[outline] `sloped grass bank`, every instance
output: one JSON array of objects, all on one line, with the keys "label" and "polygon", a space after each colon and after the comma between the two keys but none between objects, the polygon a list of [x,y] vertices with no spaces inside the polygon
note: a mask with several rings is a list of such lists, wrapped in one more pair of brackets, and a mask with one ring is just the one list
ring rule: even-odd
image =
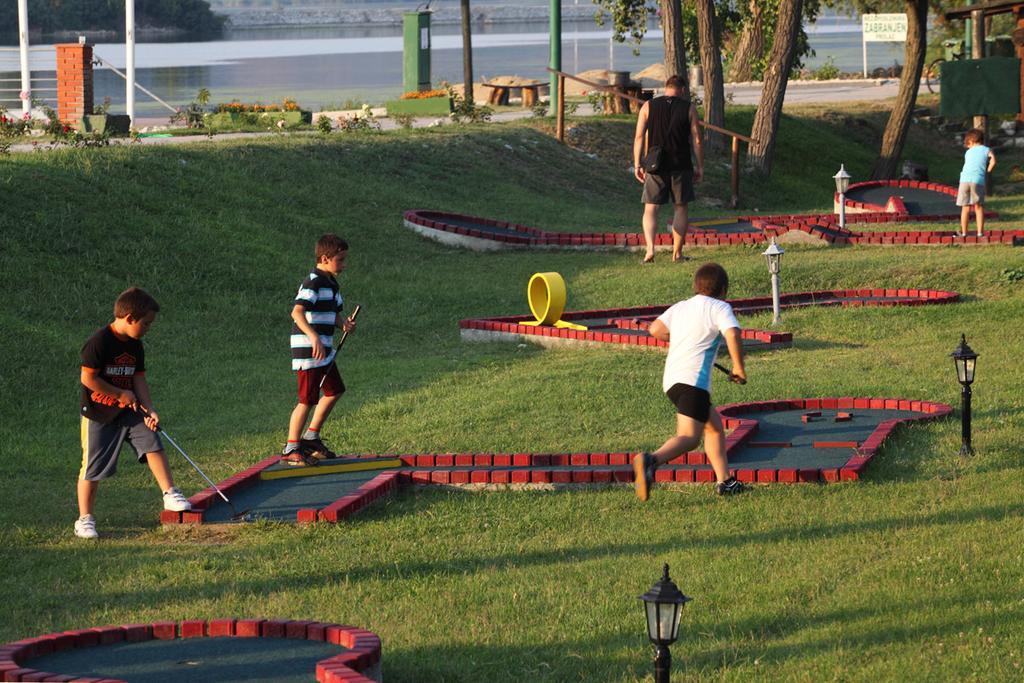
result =
[{"label": "sloped grass bank", "polygon": [[[526,312],[525,285],[532,272],[554,270],[566,277],[571,308],[664,304],[688,295],[694,264],[712,258],[730,270],[733,297],[769,292],[764,259],[752,248],[693,250],[697,262],[639,267],[636,254],[517,253],[477,254],[441,248],[401,227],[402,209],[447,208],[563,230],[639,224],[638,188],[619,164],[570,150],[523,126],[401,132],[381,136],[59,152],[0,158],[2,213],[0,419],[2,555],[0,640],[98,624],[249,614],[358,624],[383,636],[388,681],[531,680],[639,681],[649,676],[650,654],[637,597],[657,578],[664,561],[693,603],[686,608],[675,656],[679,680],[775,680],[1014,679],[1020,675],[1024,576],[1022,505],[1024,283],[1004,274],[1024,267],[1022,252],[1009,249],[787,248],[782,277],[786,290],[877,286],[951,288],[965,293],[963,304],[915,309],[787,310],[782,326],[796,334],[795,348],[752,356],[748,386],[715,385],[716,402],[822,395],[881,395],[958,401],[950,353],[963,330],[981,355],[975,392],[975,459],[960,460],[958,422],[912,426],[895,434],[862,482],[850,485],[761,487],[735,500],[716,500],[705,486],[659,491],[644,506],[627,490],[485,493],[424,490],[379,503],[349,523],[306,528],[269,524],[227,529],[156,529],[158,496],[146,472],[127,458],[98,496],[100,543],[84,544],[71,536],[78,455],[76,406],[78,347],[108,317],[116,292],[133,283],[153,292],[164,307],[147,340],[150,383],[167,428],[212,477],[224,477],[279,449],[294,396],[287,347],[290,300],[311,262],[312,244],[323,231],[338,231],[353,244],[341,290],[365,309],[341,359],[348,390],[324,435],[341,452],[636,450],[657,446],[672,427],[671,409],[659,391],[663,355],[626,349],[558,350],[460,343],[458,318]],[[825,119],[785,117],[781,145],[787,159],[769,182],[745,177],[744,188],[761,211],[824,211],[831,203],[830,177],[840,163],[867,164],[873,149],[838,146],[844,131]],[[919,149],[935,169],[958,167],[959,152],[936,145]],[[190,493],[203,482],[172,454],[176,475]],[[1020,217],[1024,197],[1010,195],[1000,209]]]}]

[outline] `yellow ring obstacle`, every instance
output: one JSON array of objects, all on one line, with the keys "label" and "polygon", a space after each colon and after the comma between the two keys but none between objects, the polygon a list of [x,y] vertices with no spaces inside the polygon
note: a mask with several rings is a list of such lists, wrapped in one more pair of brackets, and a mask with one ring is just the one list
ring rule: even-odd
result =
[{"label": "yellow ring obstacle", "polygon": [[586,330],[586,326],[570,323],[560,319],[564,311],[567,298],[566,286],[564,280],[558,272],[548,272],[546,273],[535,273],[528,282],[527,291],[528,303],[536,321],[520,323],[525,325],[536,326],[546,325],[558,328],[566,328],[580,330]]}]

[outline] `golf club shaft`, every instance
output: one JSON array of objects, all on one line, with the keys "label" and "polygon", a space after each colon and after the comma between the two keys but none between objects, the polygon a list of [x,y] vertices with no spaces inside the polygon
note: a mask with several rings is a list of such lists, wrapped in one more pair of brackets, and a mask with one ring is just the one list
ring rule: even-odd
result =
[{"label": "golf club shaft", "polygon": [[[344,330],[339,340],[338,346],[336,347],[334,360],[332,360],[332,365],[336,365],[336,357],[348,335],[348,331]],[[361,309],[361,306],[357,304],[354,308],[352,314],[347,318],[353,322]],[[322,388],[327,378],[327,373],[325,372],[320,382],[320,388]]]},{"label": "golf club shaft", "polygon": [[159,430],[159,431],[186,460],[210,485],[225,502],[231,505],[230,501],[214,482],[208,477],[162,427]]}]

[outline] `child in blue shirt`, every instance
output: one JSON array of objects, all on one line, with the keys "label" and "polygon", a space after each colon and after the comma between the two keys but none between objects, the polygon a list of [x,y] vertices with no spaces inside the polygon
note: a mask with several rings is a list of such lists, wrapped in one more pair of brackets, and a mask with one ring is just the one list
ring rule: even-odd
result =
[{"label": "child in blue shirt", "polygon": [[959,237],[966,237],[972,208],[973,207],[977,224],[977,236],[982,237],[984,226],[984,203],[986,174],[991,172],[996,163],[996,158],[992,150],[983,144],[984,132],[979,129],[971,129],[964,134],[964,144],[967,149],[965,153],[965,162],[961,172],[956,205],[962,207]]}]

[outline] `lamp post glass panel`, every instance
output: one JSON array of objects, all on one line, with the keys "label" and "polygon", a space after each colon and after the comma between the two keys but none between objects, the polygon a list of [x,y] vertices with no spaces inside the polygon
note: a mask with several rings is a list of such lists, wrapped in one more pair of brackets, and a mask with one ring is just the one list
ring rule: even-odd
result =
[{"label": "lamp post glass panel", "polygon": [[841,168],[834,177],[837,192],[839,196],[839,223],[841,228],[845,229],[845,195],[848,189],[851,176],[846,172],[844,164],[841,164]]},{"label": "lamp post glass panel", "polygon": [[976,361],[978,355],[966,342],[965,335],[962,333],[960,343],[951,355],[955,364],[958,380],[962,387],[962,444],[960,455],[973,455],[974,451],[971,442],[971,400],[972,394],[971,385],[974,380]]},{"label": "lamp post glass panel", "polygon": [[763,253],[767,260],[769,272],[771,276],[772,288],[773,324],[778,324],[780,321],[780,296],[779,275],[781,268],[781,257],[785,252],[776,243],[774,238],[772,238],[770,245]]},{"label": "lamp post glass panel", "polygon": [[671,655],[668,648],[677,638],[682,607],[692,599],[683,594],[669,577],[669,566],[665,563],[663,576],[649,591],[639,598],[644,602],[647,622],[648,636],[656,648],[655,669],[655,683],[668,683],[671,669]]}]

